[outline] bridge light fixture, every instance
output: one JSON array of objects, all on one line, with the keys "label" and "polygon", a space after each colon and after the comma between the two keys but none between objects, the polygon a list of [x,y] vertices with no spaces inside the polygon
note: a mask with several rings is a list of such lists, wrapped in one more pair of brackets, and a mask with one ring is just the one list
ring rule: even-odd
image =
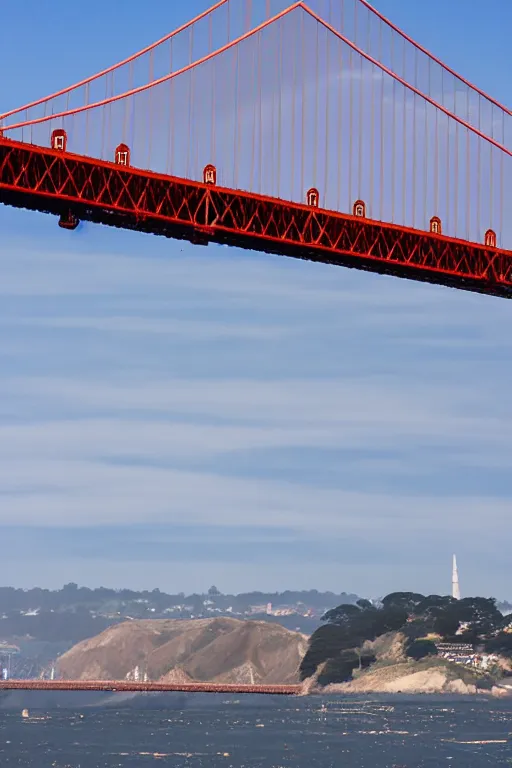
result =
[{"label": "bridge light fixture", "polygon": [[56,129],[52,132],[51,139],[51,145],[52,149],[59,151],[65,152],[67,147],[67,135],[64,129]]},{"label": "bridge light fixture", "polygon": [[431,218],[430,223],[430,232],[434,234],[441,235],[442,233],[442,226],[440,218],[436,216],[435,216]]},{"label": "bridge light fixture", "polygon": [[203,183],[211,185],[216,185],[217,181],[217,171],[215,165],[209,164],[205,166],[203,173]]},{"label": "bridge light fixture", "polygon": [[130,166],[130,151],[129,147],[125,144],[121,142],[116,149],[115,154],[115,163],[119,165],[126,166]]},{"label": "bridge light fixture", "polygon": [[497,237],[495,231],[491,229],[488,229],[485,234],[484,244],[488,247],[496,248],[497,246]]},{"label": "bridge light fixture", "polygon": [[314,207],[319,207],[319,191],[315,188],[310,188],[306,195],[307,205]]},{"label": "bridge light fixture", "polygon": [[354,203],[353,208],[353,215],[359,217],[366,218],[366,205],[363,200],[358,200]]}]

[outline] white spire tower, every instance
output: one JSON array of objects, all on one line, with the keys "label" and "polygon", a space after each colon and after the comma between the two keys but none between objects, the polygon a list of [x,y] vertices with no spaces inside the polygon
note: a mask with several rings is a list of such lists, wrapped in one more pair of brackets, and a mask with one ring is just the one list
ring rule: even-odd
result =
[{"label": "white spire tower", "polygon": [[460,600],[460,589],[458,575],[457,563],[455,553],[453,556],[452,582],[452,597],[457,600]]}]

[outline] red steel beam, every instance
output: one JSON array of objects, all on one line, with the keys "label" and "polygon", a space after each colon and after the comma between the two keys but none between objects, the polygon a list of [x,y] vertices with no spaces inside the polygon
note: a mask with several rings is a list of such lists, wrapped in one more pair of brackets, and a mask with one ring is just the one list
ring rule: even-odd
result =
[{"label": "red steel beam", "polygon": [[62,691],[147,692],[179,692],[212,693],[258,694],[275,695],[298,695],[302,689],[302,685],[269,685],[233,684],[198,682],[181,684],[160,682],[144,682],[91,680],[16,680],[0,681],[0,691],[13,690]]},{"label": "red steel beam", "polygon": [[122,166],[82,156],[0,138],[0,203],[63,216],[72,215],[82,220],[147,232],[203,244],[212,242],[385,274],[508,298],[512,297],[512,252],[431,233],[240,191]]}]

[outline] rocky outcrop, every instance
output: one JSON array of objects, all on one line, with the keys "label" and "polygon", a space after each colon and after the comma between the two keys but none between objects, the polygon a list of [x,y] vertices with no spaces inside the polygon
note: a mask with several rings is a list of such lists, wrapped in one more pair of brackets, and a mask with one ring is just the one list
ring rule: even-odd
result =
[{"label": "rocky outcrop", "polygon": [[363,655],[373,655],[382,662],[391,663],[398,663],[406,661],[405,644],[406,638],[401,632],[390,632],[380,636],[373,641],[367,641],[363,644],[362,649]]},{"label": "rocky outcrop", "polygon": [[418,669],[416,664],[397,664],[386,667],[373,669],[347,683],[327,686],[326,692],[365,693],[376,692],[389,693],[428,694],[445,692],[458,693],[467,693],[476,692],[476,688],[472,685],[473,691],[461,680],[449,682],[447,672],[440,668]]},{"label": "rocky outcrop", "polygon": [[483,693],[499,697],[508,695],[505,688],[498,686],[492,686],[481,687],[477,676],[469,677],[466,670],[441,660],[430,659],[423,662],[403,662],[381,666],[377,664],[360,674],[356,674],[350,682],[328,685],[321,691],[331,694],[389,693],[420,694],[435,694],[442,693],[462,695],[474,695],[478,693]]},{"label": "rocky outcrop", "polygon": [[142,680],[145,674],[149,680],[165,680],[171,682],[209,681],[214,682],[270,684],[299,683],[299,667],[307,648],[308,638],[300,633],[290,631],[279,625],[263,621],[246,621],[220,617],[212,619],[182,620],[146,620],[125,622],[111,627],[95,637],[77,644],[60,658],[57,666],[59,677],[63,679],[88,680],[97,679],[122,680],[137,674]]}]

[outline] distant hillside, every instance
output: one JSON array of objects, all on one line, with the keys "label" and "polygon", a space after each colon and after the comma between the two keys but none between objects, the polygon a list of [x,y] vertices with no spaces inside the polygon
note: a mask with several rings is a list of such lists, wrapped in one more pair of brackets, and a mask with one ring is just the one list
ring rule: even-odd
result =
[{"label": "distant hillside", "polygon": [[304,635],[264,621],[246,621],[221,617],[210,619],[184,620],[152,620],[125,622],[111,627],[96,637],[77,644],[58,660],[58,677],[65,679],[102,679],[119,680],[147,674],[148,680],[190,680],[235,683],[299,683],[301,662],[307,649],[307,639]]},{"label": "distant hillside", "polygon": [[94,636],[113,624],[128,620],[165,618],[170,619],[211,618],[221,616],[237,618],[261,618],[279,623],[290,629],[310,634],[318,627],[322,615],[335,604],[356,602],[358,596],[345,593],[336,594],[328,592],[322,593],[315,590],[268,593],[222,594],[214,585],[203,594],[168,594],[156,589],[150,591],[116,590],[105,588],[90,589],[71,583],[58,590],[36,588],[28,590],[0,586],[0,641],[12,641],[23,637],[48,643],[67,643],[68,647],[84,639]]}]

